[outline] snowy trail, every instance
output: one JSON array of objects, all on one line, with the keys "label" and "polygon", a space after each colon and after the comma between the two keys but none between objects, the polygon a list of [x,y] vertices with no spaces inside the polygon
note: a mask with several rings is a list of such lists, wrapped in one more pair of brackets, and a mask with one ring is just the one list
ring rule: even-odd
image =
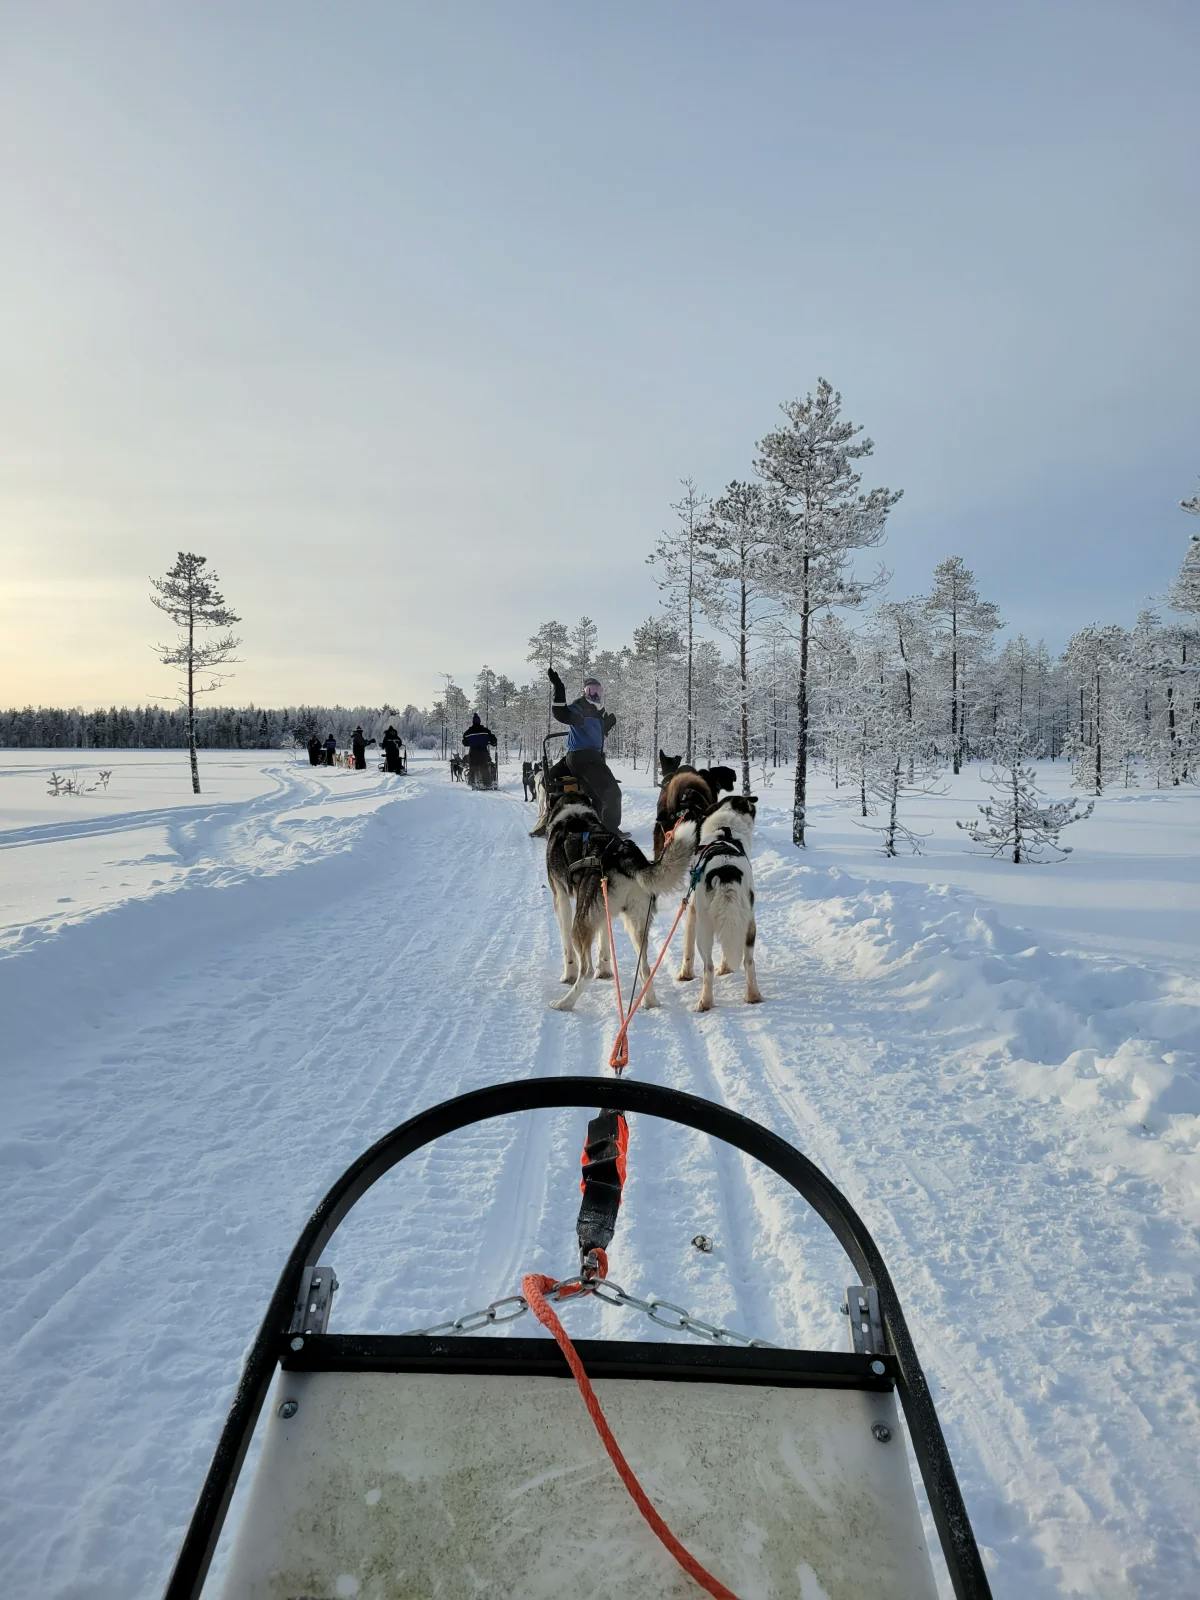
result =
[{"label": "snowy trail", "polygon": [[[612,990],[593,985],[573,1015],[551,1013],[559,952],[528,808],[508,790],[491,796],[417,776],[342,834],[343,797],[293,768],[277,790],[209,819],[175,818],[177,852],[195,874],[182,891],[129,902],[0,961],[0,1002],[14,1049],[13,1119],[0,1154],[14,1290],[0,1312],[7,1415],[0,1464],[19,1490],[0,1514],[0,1544],[28,1596],[153,1596],[163,1581],[247,1345],[290,1243],[316,1197],[360,1150],[413,1111],[471,1088],[514,1076],[604,1072],[613,1030]],[[1103,1144],[1106,1105],[1028,1092],[1021,1068],[996,1058],[993,1018],[971,1004],[934,1004],[913,968],[943,902],[898,895],[883,922],[904,961],[865,963],[863,951],[881,942],[880,896],[844,875],[799,866],[769,828],[758,852],[765,1006],[741,1006],[738,977],[719,981],[717,1011],[693,1016],[696,988],[661,980],[662,1011],[639,1015],[630,1038],[634,1073],[724,1102],[788,1136],[847,1190],[888,1258],[934,1389],[999,1600],[1087,1594],[1107,1600],[1186,1593],[1197,1569],[1195,1494],[1185,1442],[1197,1419],[1196,1329],[1200,1259],[1184,1187],[1166,1180],[1155,1141]],[[433,1322],[515,1291],[522,1270],[572,1271],[581,1115],[544,1113],[467,1130],[403,1163],[353,1214],[329,1251],[341,1279],[334,1326],[382,1331]],[[700,1136],[635,1118],[626,1201],[612,1255],[614,1278],[771,1340],[841,1347],[847,1265],[823,1228],[777,1179]],[[1183,1045],[1194,1028],[1194,994],[1170,989],[1129,1003]],[[569,1319],[575,1332],[645,1338],[632,1313],[580,1304]],[[1010,996],[1027,959],[999,949],[966,965]],[[331,821],[307,832],[305,849],[280,860],[289,809],[304,801]],[[1098,1052],[1120,1037],[1125,1015],[1087,1014]],[[631,793],[630,822],[645,836],[650,800]],[[690,1247],[698,1231],[715,1238],[711,1257]]]}]

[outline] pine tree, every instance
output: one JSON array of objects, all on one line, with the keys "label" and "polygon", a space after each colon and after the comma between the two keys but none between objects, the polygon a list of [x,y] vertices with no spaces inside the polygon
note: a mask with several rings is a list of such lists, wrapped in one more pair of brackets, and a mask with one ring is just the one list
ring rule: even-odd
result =
[{"label": "pine tree", "polygon": [[1128,648],[1125,630],[1115,625],[1092,625],[1075,632],[1068,644],[1064,660],[1078,696],[1079,723],[1069,742],[1077,782],[1098,796],[1124,751],[1126,724],[1117,690],[1121,662]]},{"label": "pine tree", "polygon": [[1043,852],[1055,850],[1060,861],[1070,854],[1070,847],[1057,843],[1063,828],[1092,814],[1094,800],[1083,806],[1080,800],[1050,801],[1037,784],[1035,768],[1030,764],[1038,752],[1034,741],[1017,727],[1002,728],[997,736],[993,770],[988,780],[995,799],[977,807],[981,819],[956,824],[991,856],[1009,855],[1015,864],[1044,862],[1050,858]]},{"label": "pine tree", "polygon": [[698,492],[691,478],[681,480],[684,492],[681,500],[670,505],[677,515],[678,529],[672,533],[663,533],[647,561],[659,567],[658,587],[667,594],[668,610],[680,626],[686,645],[685,674],[685,725],[684,761],[693,764],[694,737],[695,627],[706,597],[706,584],[709,574],[701,553],[701,534],[711,503]]},{"label": "pine tree", "polygon": [[[556,621],[549,621],[542,624],[529,641],[527,660],[546,669],[558,670],[565,666],[570,640],[570,635],[565,625]],[[551,729],[552,689],[547,683],[546,694],[546,731]]]},{"label": "pine tree", "polygon": [[950,711],[950,751],[953,773],[960,773],[966,746],[965,721],[966,701],[964,683],[967,663],[984,649],[992,634],[1002,625],[995,605],[980,599],[973,574],[959,556],[951,556],[938,564],[934,573],[934,588],[925,603],[926,612],[936,627],[940,626],[944,655],[948,668],[947,688]]},{"label": "pine tree", "polygon": [[[213,692],[229,676],[214,669],[235,660],[234,652],[241,641],[228,630],[241,619],[231,611],[218,589],[218,574],[206,572],[207,558],[191,552],[179,552],[175,563],[163,579],[152,579],[151,603],[168,615],[181,631],[176,644],[153,647],[164,665],[184,669],[179,703],[187,706],[187,734],[193,793],[201,793],[197,753],[195,699],[198,694]],[[202,631],[223,629],[219,636],[206,642],[198,636]]]},{"label": "pine tree", "polygon": [[767,434],[759,443],[755,469],[777,493],[778,547],[775,560],[775,584],[795,622],[798,640],[796,757],[792,836],[797,847],[805,844],[810,726],[810,647],[813,618],[831,606],[857,605],[885,580],[882,572],[869,582],[855,580],[848,569],[853,551],[877,545],[885,535],[887,517],[902,493],[881,488],[860,493],[861,475],[851,464],[872,454],[875,447],[859,426],[841,419],[841,396],[822,377],[814,395],[783,405],[786,426]]},{"label": "pine tree", "polygon": [[774,546],[775,530],[768,497],[760,485],[733,481],[711,505],[711,515],[699,530],[699,555],[705,571],[704,606],[709,620],[734,643],[736,649],[738,730],[744,795],[751,794],[749,732],[750,673],[749,664],[751,643],[759,634],[765,621],[776,609],[771,597],[775,584]]},{"label": "pine tree", "polygon": [[576,679],[580,682],[594,670],[598,630],[594,620],[584,615],[571,631],[563,659],[573,685]]}]

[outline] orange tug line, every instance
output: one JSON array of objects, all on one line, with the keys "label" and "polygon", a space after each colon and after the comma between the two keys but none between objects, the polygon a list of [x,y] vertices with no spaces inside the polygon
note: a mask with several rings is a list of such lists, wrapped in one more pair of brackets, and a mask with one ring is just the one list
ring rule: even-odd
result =
[{"label": "orange tug line", "polygon": [[[521,1291],[531,1310],[556,1340],[567,1362],[600,1439],[621,1480],[647,1524],[682,1569],[707,1593],[719,1600],[738,1600],[737,1596],[709,1572],[671,1532],[645,1492],[616,1441],[581,1360],[563,1326],[544,1295],[555,1287],[555,1279],[541,1274],[524,1275]],[[693,885],[684,896],[674,921],[652,970],[629,1010],[625,1012],[606,879],[601,880],[619,1026],[608,1065],[619,1075],[628,1064],[628,1027],[656,975],[690,899]],[[623,1117],[618,1118],[617,1182],[624,1187],[628,1131]],[[601,1280],[607,1277],[608,1263],[606,1251],[598,1247],[590,1252],[590,1267]],[[567,1293],[582,1293],[582,1286]]]}]

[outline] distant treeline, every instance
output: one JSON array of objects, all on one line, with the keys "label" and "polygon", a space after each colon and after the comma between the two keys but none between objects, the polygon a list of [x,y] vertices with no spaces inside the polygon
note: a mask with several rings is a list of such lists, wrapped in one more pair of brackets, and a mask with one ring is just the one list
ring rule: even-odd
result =
[{"label": "distant treeline", "polygon": [[[243,707],[211,706],[196,709],[197,743],[201,749],[288,748],[314,734],[323,739],[332,732],[340,745],[347,745],[353,728],[360,723],[369,735],[377,738],[390,721],[396,725],[407,743],[423,749],[439,744],[440,720],[412,705],[402,711],[393,707],[313,707],[262,708],[251,705]],[[0,710],[0,747],[70,749],[187,748],[186,715],[182,710],[147,706],[122,706],[92,711],[46,707]]]}]

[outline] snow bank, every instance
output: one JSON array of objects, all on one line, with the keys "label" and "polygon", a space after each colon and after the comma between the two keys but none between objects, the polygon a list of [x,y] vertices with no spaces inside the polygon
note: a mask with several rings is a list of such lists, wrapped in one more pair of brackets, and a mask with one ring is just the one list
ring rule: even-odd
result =
[{"label": "snow bank", "polygon": [[[763,860],[758,873],[764,883],[798,874],[800,891],[787,908],[788,932],[852,977],[885,987],[898,1010],[927,1016],[941,1038],[955,1037],[966,1061],[1007,1064],[1013,1088],[1039,1099],[1059,1099],[1069,1108],[1103,1109],[1115,1135],[1124,1129],[1119,1158],[1166,1181],[1194,1219],[1200,1221],[1200,982],[1175,973],[1103,957],[1055,952],[1030,943],[1024,930],[1010,927],[970,895],[944,885],[896,884],[886,890],[862,886],[838,869],[796,868],[776,852]],[[1187,1155],[1186,1167],[1155,1157],[1155,1139],[1162,1139],[1160,1154]]]}]

